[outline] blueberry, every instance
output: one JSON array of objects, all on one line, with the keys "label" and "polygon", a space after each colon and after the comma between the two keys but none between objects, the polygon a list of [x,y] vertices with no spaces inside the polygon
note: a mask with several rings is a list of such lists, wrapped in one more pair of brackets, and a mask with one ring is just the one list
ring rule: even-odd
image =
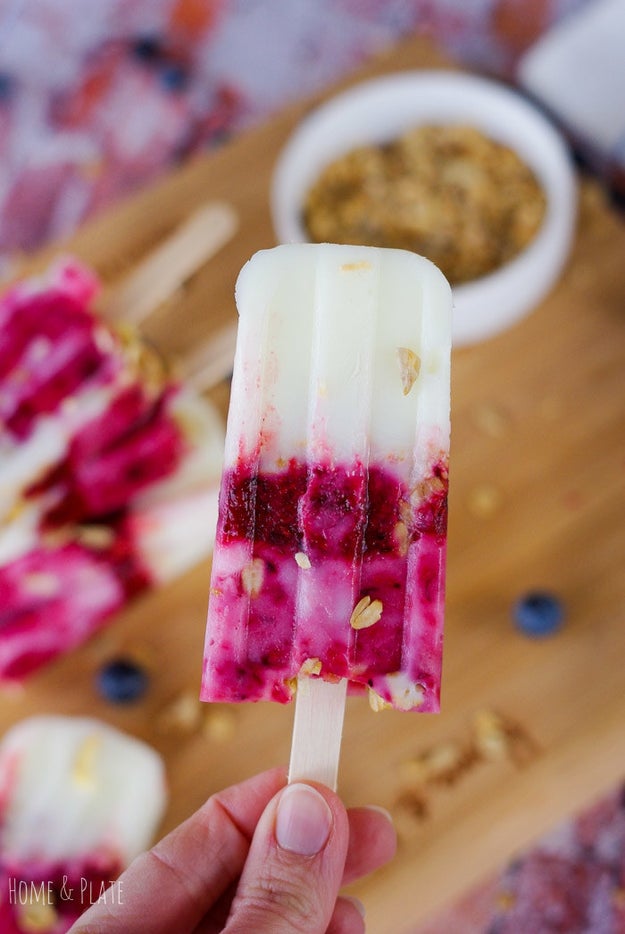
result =
[{"label": "blueberry", "polygon": [[108,701],[121,704],[133,702],[140,699],[145,693],[150,682],[146,671],[133,661],[125,658],[118,658],[106,663],[97,673],[96,683],[99,693]]},{"label": "blueberry", "polygon": [[563,620],[564,612],[562,603],[555,595],[541,591],[534,591],[526,594],[517,600],[513,608],[513,617],[516,625],[524,634],[532,636],[542,636],[549,635],[558,630]]}]

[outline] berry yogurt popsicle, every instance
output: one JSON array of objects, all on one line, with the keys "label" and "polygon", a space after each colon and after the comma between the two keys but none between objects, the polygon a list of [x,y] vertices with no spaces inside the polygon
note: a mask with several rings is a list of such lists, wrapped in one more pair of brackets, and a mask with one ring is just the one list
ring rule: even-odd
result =
[{"label": "berry yogurt popsicle", "polygon": [[77,647],[140,592],[172,579],[207,556],[213,545],[223,444],[222,420],[210,402],[172,378],[162,360],[129,328],[107,326],[93,309],[99,284],[94,274],[71,258],[54,265],[43,278],[20,281],[0,297],[0,685],[20,681],[56,657]]},{"label": "berry yogurt popsicle", "polygon": [[149,846],[165,810],[168,796],[163,761],[154,748],[94,718],[57,716],[33,716],[14,725],[0,741],[0,885],[3,895],[0,901],[0,931],[4,934],[64,934],[85,910],[98,900],[113,905],[114,891],[107,888],[140,852]]},{"label": "berry yogurt popsicle", "polygon": [[447,281],[432,263],[408,251],[330,244],[285,245],[256,254],[241,271],[236,288],[239,325],[210,592],[201,696],[205,701],[288,701],[311,682],[348,683],[350,691],[368,692],[371,707],[430,712],[439,710],[442,647],[450,413],[451,292]]}]

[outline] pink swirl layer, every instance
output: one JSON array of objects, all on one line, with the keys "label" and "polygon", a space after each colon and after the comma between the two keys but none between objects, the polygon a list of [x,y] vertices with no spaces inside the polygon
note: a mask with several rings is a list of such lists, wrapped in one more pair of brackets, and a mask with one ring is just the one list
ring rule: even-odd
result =
[{"label": "pink swirl layer", "polygon": [[[320,677],[330,680],[348,678],[351,690],[372,689],[381,699],[398,708],[434,711],[439,709],[447,512],[447,460],[443,454],[428,476],[410,489],[390,465],[310,465],[294,460],[278,473],[258,472],[253,461],[239,464],[223,476],[216,550],[214,555],[202,691],[204,701],[290,701],[301,665],[313,658]],[[349,624],[352,611],[363,598],[381,602],[381,617],[370,627],[358,629]]]}]

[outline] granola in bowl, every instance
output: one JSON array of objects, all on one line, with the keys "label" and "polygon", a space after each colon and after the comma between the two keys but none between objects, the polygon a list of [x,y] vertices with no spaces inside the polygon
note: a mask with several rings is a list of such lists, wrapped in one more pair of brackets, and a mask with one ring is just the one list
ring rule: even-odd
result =
[{"label": "granola in bowl", "polygon": [[437,264],[452,284],[466,282],[492,272],[522,251],[537,234],[546,211],[546,196],[534,173],[512,148],[494,140],[470,124],[418,125],[388,142],[359,146],[327,164],[307,193],[303,209],[303,222],[311,241],[349,243],[408,249],[425,256]]},{"label": "granola in bowl", "polygon": [[305,116],[286,141],[273,171],[269,205],[277,241],[283,243],[322,240],[407,248],[433,260],[451,282],[454,302],[452,330],[454,346],[473,344],[517,324],[546,297],[563,272],[575,232],[578,181],[566,142],[548,118],[524,96],[499,82],[473,75],[435,69],[398,72],[356,84],[333,96]]}]

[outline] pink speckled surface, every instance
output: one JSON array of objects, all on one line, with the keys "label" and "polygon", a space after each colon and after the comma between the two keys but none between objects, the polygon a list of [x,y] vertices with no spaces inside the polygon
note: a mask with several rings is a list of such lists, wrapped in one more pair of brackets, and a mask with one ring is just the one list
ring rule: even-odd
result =
[{"label": "pink speckled surface", "polygon": [[[256,459],[224,473],[210,597],[202,697],[213,701],[274,700],[286,703],[293,695],[293,681],[308,658],[320,661],[322,678],[349,678],[350,688],[363,692],[369,687],[388,704],[401,706],[392,693],[392,679],[399,675],[415,687],[420,699],[414,708],[426,713],[439,711],[443,631],[443,601],[447,514],[447,462],[436,464],[434,478],[440,486],[406,513],[411,491],[389,463],[303,463],[292,460],[282,473],[259,472]],[[353,607],[364,597],[380,601],[385,610],[376,625],[358,632],[346,625]],[[303,573],[314,576],[314,592],[319,598],[312,607],[298,605],[298,567],[293,557],[304,551],[313,565]],[[252,601],[241,581],[252,554],[262,569],[263,585]],[[408,525],[406,541],[399,540],[394,533],[401,516]],[[360,580],[356,595],[353,591],[355,572]]]},{"label": "pink speckled surface", "polygon": [[625,930],[625,789],[621,788],[592,805],[578,816],[559,825],[533,848],[522,854],[498,875],[472,891],[428,922],[404,934],[537,934],[622,934]]},{"label": "pink speckled surface", "polygon": [[71,231],[88,216],[150,180],[189,155],[260,119],[286,103],[326,86],[383,46],[417,30],[428,33],[468,65],[502,75],[510,74],[519,55],[548,24],[593,0],[481,0],[468,4],[458,0],[295,0],[287,4],[274,0],[102,0],[85,11],[84,0],[4,0],[0,7],[0,208],[0,258],[34,248]]}]

